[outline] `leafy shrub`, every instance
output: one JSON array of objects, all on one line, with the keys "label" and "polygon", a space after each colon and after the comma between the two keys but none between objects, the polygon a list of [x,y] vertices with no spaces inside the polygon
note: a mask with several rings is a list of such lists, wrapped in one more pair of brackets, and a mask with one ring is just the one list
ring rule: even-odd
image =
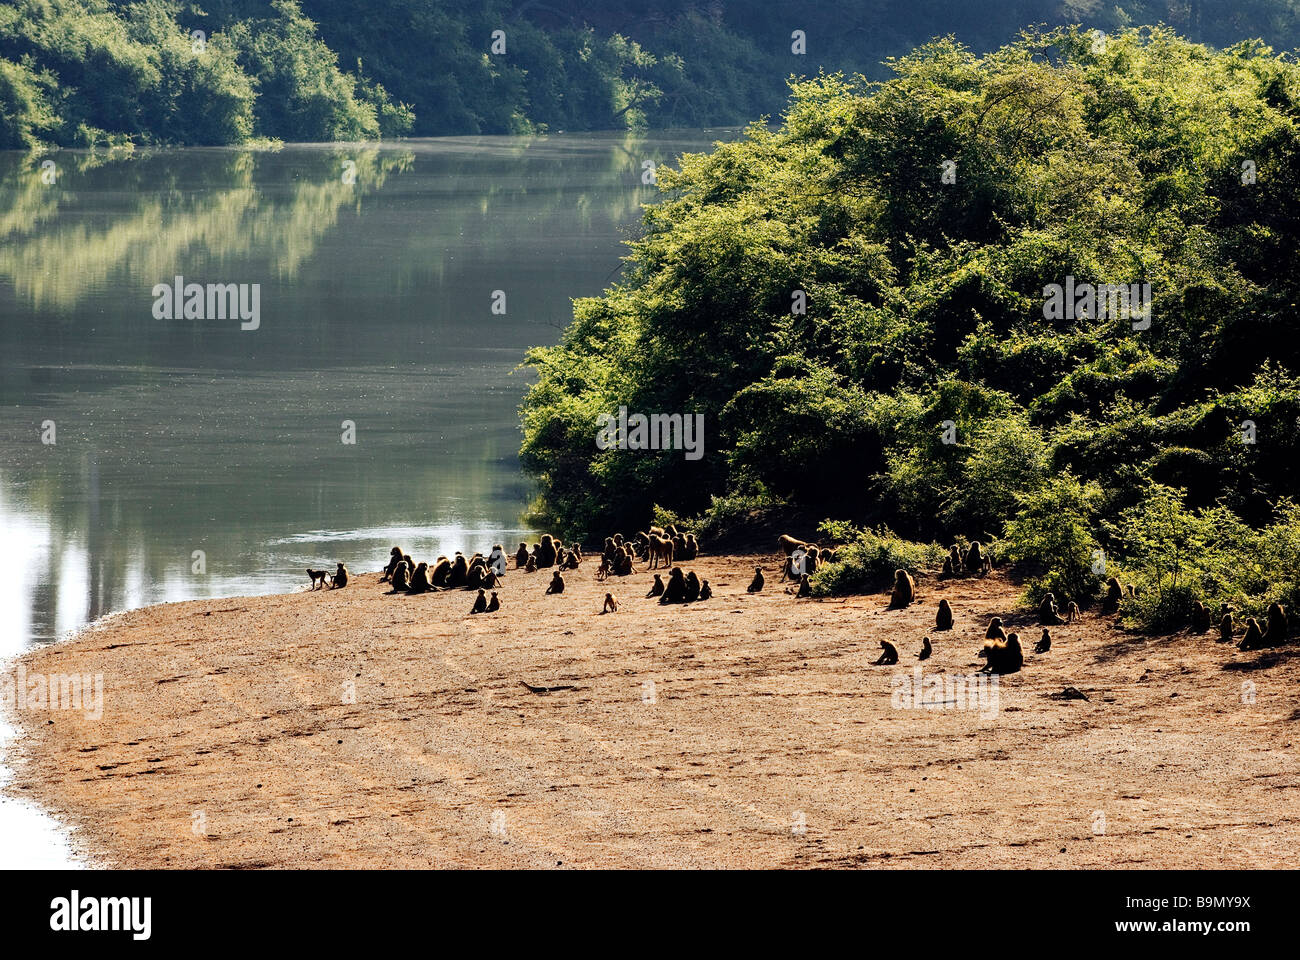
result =
[{"label": "leafy shrub", "polygon": [[818,530],[831,541],[839,544],[836,561],[822,566],[810,579],[813,596],[824,596],[874,592],[891,585],[897,569],[905,569],[912,573],[941,565],[946,551],[936,543],[923,544],[907,541],[895,535],[886,526],[875,529],[859,529],[843,522],[827,521]]}]

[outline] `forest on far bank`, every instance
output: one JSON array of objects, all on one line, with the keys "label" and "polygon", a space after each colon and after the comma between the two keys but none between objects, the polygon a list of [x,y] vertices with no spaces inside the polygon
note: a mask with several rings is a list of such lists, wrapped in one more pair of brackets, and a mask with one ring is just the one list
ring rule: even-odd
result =
[{"label": "forest on far bank", "polygon": [[[1300,339],[1295,335],[1300,234],[1300,67],[1257,41],[1214,51],[1163,28],[1130,28],[1099,42],[1087,29],[1038,31],[983,57],[949,39],[929,43],[893,63],[886,83],[828,77],[796,83],[779,130],[756,122],[743,138],[660,171],[661,200],[648,208],[620,280],[601,297],[579,300],[561,343],[529,353],[539,378],[522,405],[523,461],[540,485],[533,516],[544,528],[593,538],[675,519],[714,537],[744,519],[793,508],[827,519],[820,536],[849,548],[813,579],[815,593],[884,588],[896,567],[938,566],[946,544],[981,540],[1028,572],[1027,593],[1090,602],[1110,575],[1140,586],[1124,615],[1152,627],[1184,624],[1194,599],[1255,614],[1271,600],[1300,603],[1300,512],[1294,504],[1300,448]],[[704,456],[595,446],[595,423],[619,410],[705,415]],[[1081,298],[1067,311],[1052,307],[1051,285],[1077,290],[1150,284],[1150,314],[1122,315]]]},{"label": "forest on far bank", "polygon": [[[978,53],[1010,43],[1024,26],[1080,24],[1111,34],[1135,23],[1164,23],[1191,39],[1221,47],[1255,37],[1281,50],[1300,47],[1300,0],[1129,0],[1121,5],[1091,0],[631,0],[365,0],[6,0],[0,7],[0,149],[148,144],[234,145],[254,140],[343,141],[398,137],[740,125],[783,108],[788,77],[837,72],[884,79],[883,62],[937,36],[951,35]],[[494,31],[501,31],[501,48],[494,53]]]}]

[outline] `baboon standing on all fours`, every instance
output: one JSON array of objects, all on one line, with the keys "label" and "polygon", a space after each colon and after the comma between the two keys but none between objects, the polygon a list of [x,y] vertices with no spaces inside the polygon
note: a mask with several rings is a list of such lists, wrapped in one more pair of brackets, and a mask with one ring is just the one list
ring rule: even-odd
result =
[{"label": "baboon standing on all fours", "polygon": [[897,664],[899,660],[898,651],[896,645],[887,640],[881,640],[880,645],[883,651],[878,660],[874,662],[874,665],[888,665]]},{"label": "baboon standing on all fours", "polygon": [[939,606],[936,618],[936,630],[943,631],[951,630],[953,627],[954,619],[952,609],[946,597],[939,600]]},{"label": "baboon standing on all fours", "polygon": [[898,569],[895,575],[895,583],[891,594],[890,609],[898,609],[908,607],[915,598],[915,581],[904,569]]},{"label": "baboon standing on all fours", "polygon": [[618,608],[618,603],[612,595],[611,593],[606,593],[604,600],[602,611],[602,614],[608,613],[617,612]]}]

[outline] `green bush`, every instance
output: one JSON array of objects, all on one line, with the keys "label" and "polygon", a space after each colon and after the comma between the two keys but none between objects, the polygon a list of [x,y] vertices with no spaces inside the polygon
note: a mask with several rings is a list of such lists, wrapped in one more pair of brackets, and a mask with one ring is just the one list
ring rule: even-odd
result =
[{"label": "green bush", "polygon": [[923,544],[911,542],[898,537],[885,527],[874,529],[858,529],[850,524],[828,521],[818,529],[830,542],[838,544],[836,561],[821,566],[810,579],[813,596],[825,596],[876,592],[886,588],[893,582],[896,570],[905,569],[914,574],[920,570],[938,568],[947,552],[936,543]]}]

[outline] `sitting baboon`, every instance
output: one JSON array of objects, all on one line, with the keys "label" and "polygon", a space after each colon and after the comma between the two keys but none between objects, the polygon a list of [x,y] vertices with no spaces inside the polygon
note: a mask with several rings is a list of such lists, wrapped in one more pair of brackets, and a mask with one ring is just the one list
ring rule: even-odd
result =
[{"label": "sitting baboon", "polygon": [[635,572],[635,568],[633,560],[633,555],[629,547],[624,546],[620,546],[614,557],[613,570],[614,574],[621,577],[630,575]]},{"label": "sitting baboon", "polygon": [[526,563],[525,568],[525,573],[535,573],[537,570],[536,558],[530,555]]},{"label": "sitting baboon", "polygon": [[932,654],[932,646],[929,636],[923,638],[923,645],[918,657],[919,660],[925,660],[930,658]]},{"label": "sitting baboon", "polygon": [[546,534],[541,537],[541,541],[537,556],[537,566],[540,568],[548,568],[555,565],[557,554],[555,543],[549,534]]},{"label": "sitting baboon", "polygon": [[800,543],[789,556],[786,561],[782,576],[783,581],[787,579],[794,580],[802,575],[803,561],[807,553],[807,547]]},{"label": "sitting baboon", "polygon": [[487,602],[484,589],[479,589],[471,610],[471,614],[478,614],[486,612],[487,606]]},{"label": "sitting baboon", "polygon": [[687,534],[684,541],[681,557],[685,561],[692,561],[697,558],[699,547],[696,539],[693,534]]},{"label": "sitting baboon", "polygon": [[424,562],[420,562],[411,576],[409,581],[408,592],[413,593],[420,593],[427,592],[433,589],[428,577],[428,565]]},{"label": "sitting baboon", "polygon": [[515,555],[516,569],[522,569],[526,566],[529,556],[528,545],[524,542],[520,542],[519,547]]},{"label": "sitting baboon", "polygon": [[490,599],[486,608],[486,612],[496,612],[500,610],[501,604],[497,592],[493,591]]},{"label": "sitting baboon", "polygon": [[546,591],[546,595],[555,594],[560,594],[564,592],[565,586],[565,582],[562,575],[558,570],[553,573],[552,579]]},{"label": "sitting baboon", "polygon": [[1277,646],[1282,644],[1287,640],[1288,624],[1288,619],[1283,605],[1277,602],[1272,602],[1268,608],[1267,617],[1267,626],[1264,638],[1264,646]]},{"label": "sitting baboon", "polygon": [[669,568],[673,565],[674,555],[674,547],[671,540],[650,533],[647,541],[648,545],[647,554],[650,569],[655,569],[662,565]]},{"label": "sitting baboon", "polygon": [[490,590],[502,586],[502,580],[490,566],[480,582],[482,587]]},{"label": "sitting baboon", "polygon": [[707,578],[702,580],[702,583],[699,598],[700,601],[705,601],[712,598],[712,592],[710,584]]},{"label": "sitting baboon", "polygon": [[429,579],[432,586],[439,589],[444,589],[448,586],[450,577],[451,567],[450,563],[445,556],[439,556],[429,574]]},{"label": "sitting baboon", "polygon": [[895,576],[895,583],[891,594],[890,609],[898,609],[908,607],[915,598],[915,581],[904,569],[897,569]]},{"label": "sitting baboon", "polygon": [[1068,607],[1067,622],[1072,623],[1077,619],[1081,619],[1081,612],[1078,603],[1074,601],[1070,601]]},{"label": "sitting baboon", "polygon": [[964,560],[964,564],[965,572],[971,574],[981,573],[985,571],[985,560],[980,542],[976,541],[972,541]]},{"label": "sitting baboon", "polygon": [[384,570],[380,582],[388,582],[391,578],[393,572],[396,568],[397,564],[403,560],[403,552],[401,548],[394,546],[390,552],[390,559]]},{"label": "sitting baboon", "polygon": [[786,556],[791,555],[795,549],[803,545],[802,542],[788,535],[781,535],[778,539],[778,544],[783,550]]},{"label": "sitting baboon", "polygon": [[408,591],[410,586],[409,581],[408,567],[404,559],[397,564],[390,578],[390,582],[394,593],[401,591]]},{"label": "sitting baboon", "polygon": [[957,545],[953,544],[950,548],[946,570],[953,576],[961,576],[965,570],[961,552]]},{"label": "sitting baboon", "polygon": [[466,582],[466,587],[471,590],[476,590],[485,586],[484,581],[487,571],[486,565],[477,558],[468,567]]},{"label": "sitting baboon", "polygon": [[995,616],[991,620],[986,632],[986,640],[996,639],[1006,641],[1007,635],[1003,627],[1003,623],[1000,617]]},{"label": "sitting baboon", "polygon": [[684,602],[693,602],[699,599],[701,588],[701,583],[696,573],[692,570],[686,574],[685,582],[686,586]]},{"label": "sitting baboon", "polygon": [[1102,609],[1102,614],[1112,614],[1117,612],[1123,595],[1123,592],[1118,579],[1112,576],[1107,581],[1106,595],[1103,600]]},{"label": "sitting baboon", "polygon": [[874,665],[888,665],[897,664],[899,659],[897,648],[893,643],[887,640],[881,640],[880,645],[882,649],[882,653]]},{"label": "sitting baboon", "polygon": [[447,583],[449,587],[457,588],[468,586],[469,572],[468,563],[463,555],[458,552],[452,564]]},{"label": "sitting baboon", "polygon": [[1234,626],[1232,612],[1225,612],[1221,618],[1219,627],[1220,633],[1219,643],[1230,643],[1234,638]]},{"label": "sitting baboon", "polygon": [[307,567],[307,572],[311,581],[311,590],[324,589],[329,576],[328,572],[324,570],[314,570]]},{"label": "sitting baboon", "polygon": [[811,596],[810,584],[808,575],[805,574],[800,577],[799,585],[796,594],[796,598],[807,598]]},{"label": "sitting baboon", "polygon": [[1043,597],[1038,608],[1038,618],[1041,625],[1060,625],[1064,622],[1058,614],[1058,609],[1053,592],[1047,592]]},{"label": "sitting baboon", "polygon": [[748,593],[755,593],[762,590],[765,582],[761,567],[755,566],[755,575],[747,589]]},{"label": "sitting baboon", "polygon": [[1018,634],[1010,633],[1005,641],[996,640],[986,644],[983,654],[987,661],[985,667],[981,668],[983,672],[1000,674],[1017,672],[1023,667],[1023,653]]},{"label": "sitting baboon", "polygon": [[487,563],[489,567],[498,577],[503,576],[507,568],[507,559],[501,544],[495,544],[488,558]]},{"label": "sitting baboon", "polygon": [[1247,628],[1246,633],[1242,640],[1238,645],[1238,649],[1245,651],[1262,648],[1263,644],[1264,634],[1258,621],[1253,617],[1247,619]]},{"label": "sitting baboon", "polygon": [[602,614],[616,612],[618,608],[618,604],[614,597],[610,593],[606,593],[602,610]]},{"label": "sitting baboon", "polygon": [[1200,601],[1198,600],[1193,602],[1191,617],[1191,627],[1194,633],[1204,633],[1211,627],[1211,615],[1209,609]]},{"label": "sitting baboon", "polygon": [[953,628],[954,618],[949,602],[945,597],[939,601],[939,606],[936,618],[936,630],[943,631],[951,630]]},{"label": "sitting baboon", "polygon": [[1036,644],[1034,650],[1035,653],[1045,653],[1051,650],[1052,640],[1049,629],[1044,628],[1041,638]]},{"label": "sitting baboon", "polygon": [[660,574],[654,574],[654,582],[646,596],[647,598],[661,595],[664,592],[665,586]]},{"label": "sitting baboon", "polygon": [[337,566],[336,572],[333,576],[330,589],[347,587],[349,574],[344,564],[340,562]]},{"label": "sitting baboon", "polygon": [[811,545],[807,550],[801,563],[799,572],[810,576],[814,574],[820,565],[821,551],[816,545]]},{"label": "sitting baboon", "polygon": [[674,567],[670,572],[668,582],[659,600],[661,604],[679,603],[684,601],[686,590],[686,585],[682,568]]}]

